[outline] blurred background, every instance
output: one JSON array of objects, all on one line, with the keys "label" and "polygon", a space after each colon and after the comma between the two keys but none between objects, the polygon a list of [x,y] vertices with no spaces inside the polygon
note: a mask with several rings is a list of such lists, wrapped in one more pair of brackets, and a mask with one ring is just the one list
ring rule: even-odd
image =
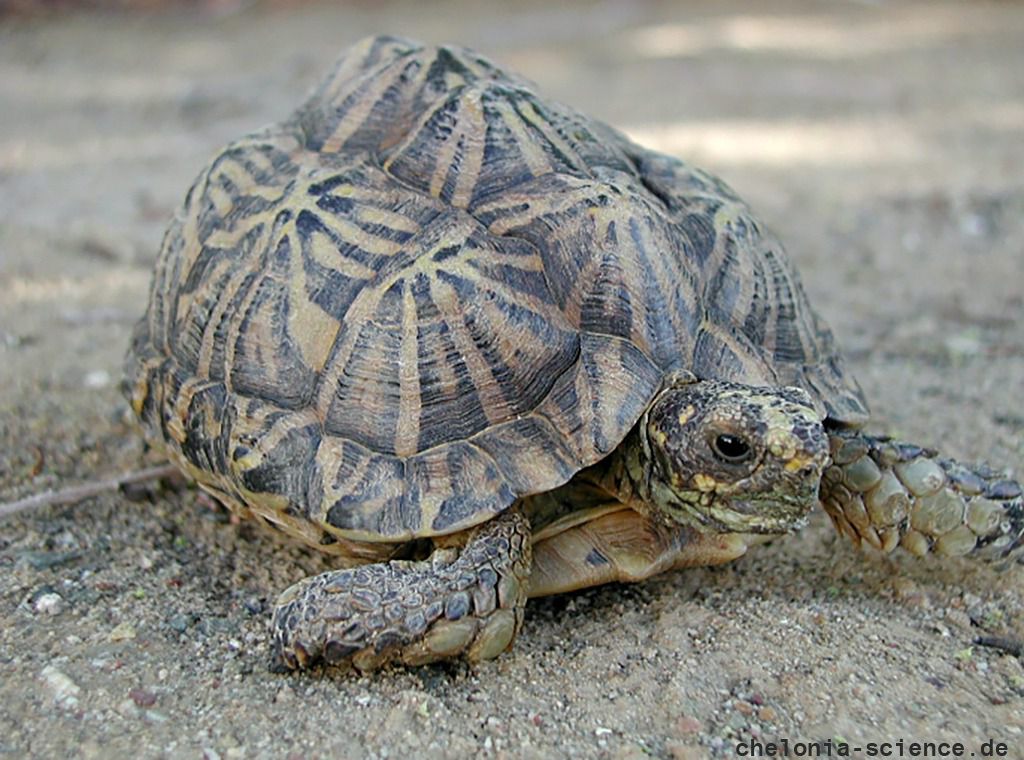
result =
[{"label": "blurred background", "polygon": [[[610,122],[641,142],[721,173],[773,221],[814,201],[834,204],[808,222],[861,230],[856,209],[869,198],[913,197],[927,206],[951,207],[948,221],[981,239],[993,223],[990,195],[1020,185],[1024,128],[1024,9],[1019,3],[855,2],[800,0],[767,3],[723,2],[343,2],[335,3],[130,0],[88,3],[0,0],[0,222],[52,236],[84,235],[85,245],[112,246],[118,254],[152,258],[164,221],[203,162],[226,140],[288,114],[344,47],[365,35],[387,31],[427,42],[456,42],[471,46],[534,81],[541,93]],[[927,230],[867,230],[868,234],[905,237],[910,249],[926,245]]]},{"label": "blurred background", "polygon": [[[57,2],[0,0],[0,501],[139,467],[141,439],[125,419],[118,383],[131,328],[144,309],[152,264],[168,219],[203,164],[227,141],[290,114],[346,45],[380,32],[467,45],[535,82],[539,92],[613,124],[639,141],[724,176],[786,243],[813,302],[833,327],[885,430],[1020,471],[1024,449],[1024,4],[1017,2],[777,1],[397,2]],[[283,757],[294,743],[304,756],[415,756],[436,745],[463,757],[533,746],[534,756],[693,757],[728,753],[739,736],[1000,738],[1017,746],[1024,728],[1019,661],[969,649],[978,621],[997,634],[1020,629],[1024,608],[1019,581],[977,575],[961,589],[961,568],[872,562],[833,540],[827,521],[726,568],[679,573],[632,589],[610,588],[533,604],[515,652],[477,671],[403,673],[372,681],[275,679],[264,671],[266,600],[321,561],[218,520],[187,495],[165,495],[151,504],[129,504],[115,496],[6,523],[0,538],[0,752],[20,756]],[[32,607],[42,588],[62,594],[66,611],[49,618]]]},{"label": "blurred background", "polygon": [[[920,335],[938,332],[936,320],[968,318],[944,331],[938,353],[977,350],[977,328],[1020,306],[1021,242],[1010,230],[1019,228],[1024,157],[1024,5],[1013,2],[854,2],[799,0],[766,3],[597,0],[589,2],[340,2],[336,3],[130,0],[88,3],[0,0],[0,237],[5,249],[0,276],[10,278],[13,263],[89,273],[95,292],[80,277],[73,292],[94,302],[121,288],[124,304],[101,313],[120,339],[137,311],[164,225],[202,164],[226,141],[288,115],[346,46],[365,35],[387,32],[425,41],[467,44],[535,82],[540,93],[607,121],[643,143],[719,173],[774,226],[802,268],[813,299],[837,329],[848,351],[921,352]],[[22,333],[53,335],[45,322],[19,330],[0,322],[10,344]],[[991,273],[985,296],[959,286]],[[17,301],[19,319],[31,318],[32,299]],[[8,369],[0,378],[21,383],[25,375]]]},{"label": "blurred background", "polygon": [[[795,0],[768,3],[722,2],[345,2],[335,3],[131,0],[88,3],[0,0],[0,170],[6,219],[46,227],[96,223],[130,235],[119,244],[153,251],[161,225],[136,224],[140,215],[158,222],[176,205],[191,176],[223,141],[288,114],[344,47],[365,35],[387,32],[430,42],[458,42],[473,47],[537,83],[541,92],[622,128],[641,142],[720,172],[760,204],[784,206],[801,192],[820,197],[823,191],[845,205],[888,193],[924,194],[955,171],[955,197],[975,187],[998,189],[1017,182],[1022,170],[1020,144],[1024,122],[1024,12],[1018,3],[858,2]],[[969,215],[962,222],[981,228],[988,222]]]}]

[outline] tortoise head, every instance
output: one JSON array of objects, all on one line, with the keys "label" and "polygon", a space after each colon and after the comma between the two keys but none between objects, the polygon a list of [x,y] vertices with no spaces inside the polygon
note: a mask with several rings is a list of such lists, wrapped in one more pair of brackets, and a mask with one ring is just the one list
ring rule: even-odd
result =
[{"label": "tortoise head", "polygon": [[698,381],[687,373],[681,373],[664,386],[636,427],[634,443],[627,453],[627,475],[648,510],[705,532],[784,533],[800,528],[817,501],[820,478],[829,460],[828,440],[819,414],[805,390],[792,387],[759,387],[716,381]]}]

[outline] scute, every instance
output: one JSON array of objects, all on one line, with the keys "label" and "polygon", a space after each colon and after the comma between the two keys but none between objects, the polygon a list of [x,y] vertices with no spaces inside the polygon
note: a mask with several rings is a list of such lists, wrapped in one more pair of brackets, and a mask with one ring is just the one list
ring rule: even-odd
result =
[{"label": "scute", "polygon": [[607,126],[535,96],[529,86],[465,49],[423,47],[390,38],[372,38],[352,48],[293,118],[227,146],[200,175],[163,241],[146,316],[136,329],[126,368],[126,390],[154,440],[207,488],[312,541],[324,531],[339,538],[395,542],[461,530],[495,516],[520,496],[552,489],[614,449],[642,414],[668,371],[686,368],[701,377],[770,385],[799,384],[838,420],[858,423],[866,413],[859,390],[844,371],[827,327],[816,317],[778,244],[723,183],[680,162],[641,149]]},{"label": "scute", "polygon": [[844,424],[861,425],[870,416],[862,392],[854,377],[847,371],[831,331],[808,301],[796,270],[786,256],[781,244],[720,179],[672,158],[629,144],[627,149],[644,186],[662,202],[678,240],[684,243],[684,261],[698,287],[696,300],[706,311],[694,341],[695,350],[689,368],[699,377],[769,385],[793,385],[804,388],[831,419]]}]

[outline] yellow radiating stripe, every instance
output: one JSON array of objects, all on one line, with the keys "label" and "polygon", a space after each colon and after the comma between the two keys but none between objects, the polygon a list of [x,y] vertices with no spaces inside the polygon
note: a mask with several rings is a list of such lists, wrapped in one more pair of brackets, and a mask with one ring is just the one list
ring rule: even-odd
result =
[{"label": "yellow radiating stripe", "polygon": [[[464,308],[453,288],[443,281],[434,280],[439,289],[443,288],[447,293],[434,299],[450,328],[449,333],[460,355],[472,381],[489,424],[493,425],[511,418],[513,406],[511,401],[506,397],[502,388],[493,376],[489,365],[469,336],[467,331],[460,319]],[[494,320],[498,325],[499,334],[507,334],[507,320]],[[514,358],[505,352],[504,357],[507,360]]]},{"label": "yellow radiating stripe", "polygon": [[[584,262],[577,275],[573,278],[574,286],[569,292],[564,309],[566,318],[570,323],[578,328],[582,320],[582,304],[589,288],[593,286],[603,262],[603,256],[601,250],[590,250],[584,258]],[[586,217],[580,217],[576,223],[577,227],[583,225],[583,220],[587,218],[596,223],[597,217],[589,213]],[[600,236],[594,235],[595,240],[603,236],[603,231]],[[563,233],[569,233],[570,229],[565,229]],[[582,235],[580,239],[587,239]]]},{"label": "yellow radiating stripe", "polygon": [[549,320],[563,321],[563,316],[553,305],[530,293],[510,287],[501,281],[487,276],[482,270],[469,266],[463,266],[456,269],[449,266],[448,270],[462,274],[466,279],[480,284],[493,283],[492,290],[506,302],[532,312]]},{"label": "yellow radiating stripe", "polygon": [[[673,336],[688,336],[686,326],[680,323],[679,311],[676,307],[680,300],[685,304],[698,304],[699,300],[685,271],[680,270],[677,260],[667,254],[668,241],[661,241],[652,237],[649,223],[650,217],[625,215],[618,225],[619,231],[618,240],[624,251],[632,251],[639,272],[641,263],[645,258],[653,270],[653,283],[642,286],[640,291],[645,293],[657,283],[666,285],[661,292],[670,306],[668,317],[672,325]],[[634,243],[629,224],[635,219],[640,230],[639,236],[645,255],[641,256],[641,252]],[[648,343],[646,334],[636,334],[633,338],[646,353],[650,353],[651,347]],[[635,326],[642,326],[646,321],[642,318],[633,322]],[[645,310],[650,307],[646,302],[641,305]]]},{"label": "yellow radiating stripe", "polygon": [[554,171],[549,159],[530,135],[520,115],[507,100],[498,100],[495,105],[502,118],[503,122],[507,125],[515,140],[518,148],[532,175],[536,177]]},{"label": "yellow radiating stripe", "polygon": [[[578,410],[582,428],[579,433],[579,448],[581,461],[593,461],[596,457],[595,434],[596,417],[588,412],[594,408],[595,393],[589,379],[588,372],[584,370],[583,361],[578,361],[576,367],[574,387],[578,402],[575,406]],[[606,403],[603,399],[600,403]]]},{"label": "yellow radiating stripe", "polygon": [[219,216],[224,217],[234,208],[234,198],[227,190],[219,185],[209,184],[207,190],[206,195],[210,200]]},{"label": "yellow radiating stripe", "polygon": [[367,321],[367,317],[376,309],[386,288],[377,287],[364,287],[352,301],[343,315],[337,315],[342,321],[342,325],[331,344],[330,350],[333,354],[333,360],[324,367],[319,394],[316,403],[316,407],[321,416],[325,418],[335,397],[339,378],[350,362],[359,334],[361,326]]},{"label": "yellow radiating stripe", "polygon": [[256,277],[248,291],[235,311],[229,323],[228,335],[225,346],[225,384],[229,391],[234,392],[232,381],[232,374],[231,370],[236,364],[235,359],[236,347],[238,343],[244,316],[261,288],[263,277],[256,271]]},{"label": "yellow radiating stripe", "polygon": [[394,240],[369,233],[359,226],[344,217],[327,213],[318,208],[311,211],[319,218],[322,223],[344,241],[353,243],[361,249],[372,254],[388,256],[393,256],[403,248],[403,244]]},{"label": "yellow radiating stripe", "polygon": [[[215,229],[201,244],[205,247],[209,247],[229,249],[239,244],[243,238],[264,221],[263,215],[248,217],[239,221],[230,229]],[[260,237],[265,237],[266,231]],[[259,250],[258,244],[254,249]]]},{"label": "yellow radiating stripe", "polygon": [[244,165],[231,159],[223,159],[217,165],[216,174],[217,178],[223,177],[229,180],[235,187],[238,195],[259,197],[267,200],[274,201],[280,200],[285,194],[285,187],[281,185],[260,185]]},{"label": "yellow radiating stripe", "polygon": [[374,224],[384,226],[390,229],[411,234],[418,234],[421,230],[420,225],[410,217],[387,209],[372,206],[358,205],[353,211],[354,218],[365,224]]},{"label": "yellow radiating stripe", "polygon": [[[189,222],[179,216],[171,223],[170,228],[163,242],[157,260],[150,292],[152,301],[151,307],[147,311],[150,335],[160,340],[158,346],[165,355],[170,355],[170,334],[174,326],[169,323],[170,318],[171,296],[177,288],[170,280],[174,277],[175,267],[182,265],[182,261],[187,255],[184,250],[191,239],[193,246],[198,248],[198,242],[194,237],[189,238],[182,231]],[[168,248],[177,239],[183,240],[182,249],[173,259]],[[189,212],[188,217],[195,216]]]},{"label": "yellow radiating stripe", "polygon": [[480,205],[473,210],[477,217],[513,208],[526,204],[525,210],[495,219],[488,227],[488,231],[496,235],[504,235],[509,231],[526,225],[540,217],[551,216],[570,210],[573,206],[584,203],[593,204],[602,191],[602,185],[589,180],[584,180],[563,175],[559,178],[566,189],[549,193],[542,197],[537,194],[525,193],[507,193],[499,200]]},{"label": "yellow radiating stripe", "polygon": [[434,162],[434,170],[431,175],[428,191],[431,196],[440,199],[447,174],[455,160],[458,149],[458,131],[454,130],[438,149],[436,154],[433,158]]},{"label": "yellow radiating stripe", "polygon": [[166,422],[166,428],[172,439],[180,448],[187,436],[185,422],[188,416],[188,409],[192,398],[197,390],[206,383],[205,379],[193,377],[185,381],[179,389],[171,407],[171,413]]},{"label": "yellow radiating stripe", "polygon": [[395,446],[396,455],[407,458],[417,451],[420,421],[420,375],[418,361],[418,318],[410,281],[406,280],[404,284],[403,297],[402,332],[399,362],[400,394]]},{"label": "yellow radiating stripe", "polygon": [[[429,535],[440,511],[441,506],[445,499],[452,491],[452,474],[448,466],[447,452],[451,450],[448,444],[431,449],[416,459],[425,476],[424,481],[435,487],[424,493],[424,498],[420,505],[421,513],[421,519],[420,524],[423,528],[423,532]],[[468,476],[468,472],[463,475]]]},{"label": "yellow radiating stripe", "polygon": [[[344,198],[369,204],[377,204],[381,206],[386,206],[394,201],[394,192],[387,190],[377,190],[370,187],[357,186],[349,183],[335,185],[330,192],[329,197]],[[388,176],[373,176],[370,181],[387,183],[392,181]],[[313,209],[315,204],[307,207]]]},{"label": "yellow radiating stripe", "polygon": [[372,37],[362,40],[346,52],[336,64],[335,70],[330,76],[329,85],[320,96],[323,100],[329,102],[336,100],[345,87],[351,84],[353,78],[356,74],[365,70],[367,61],[374,48],[376,40]]},{"label": "yellow radiating stripe", "polygon": [[340,253],[335,243],[325,232],[315,231],[308,238],[310,245],[309,249],[313,259],[326,268],[340,273],[348,277],[362,280],[371,279],[376,273],[374,269]]},{"label": "yellow radiating stripe", "polygon": [[340,321],[326,312],[310,299],[307,275],[303,264],[301,247],[291,229],[288,233],[290,241],[290,254],[288,282],[289,290],[288,331],[297,345],[306,366],[317,373],[322,371],[329,357],[329,353],[341,326]]},{"label": "yellow radiating stripe", "polygon": [[331,134],[324,142],[321,148],[321,153],[336,153],[343,147],[345,143],[365,122],[385,93],[401,75],[403,67],[399,66],[393,66],[391,71],[383,70],[375,73],[368,90],[348,109]]},{"label": "yellow radiating stripe", "polygon": [[[465,260],[471,264],[476,264],[481,267],[487,264],[502,265],[525,272],[544,272],[544,262],[531,246],[532,253],[525,255],[509,255],[495,249],[474,247],[469,249]],[[477,253],[482,254],[478,256],[471,255]]]},{"label": "yellow radiating stripe", "polygon": [[462,117],[459,121],[463,150],[463,161],[456,178],[456,184],[450,203],[457,208],[468,208],[473,191],[478,181],[483,162],[487,127],[481,101],[481,91],[476,88],[466,93],[462,100]]},{"label": "yellow radiating stripe", "polygon": [[555,147],[570,161],[573,167],[585,174],[590,175],[589,168],[572,147],[567,143],[563,139],[548,121],[539,115],[528,99],[518,103],[518,109],[525,119],[535,126],[548,140]]},{"label": "yellow radiating stripe", "polygon": [[[430,247],[422,250],[403,267],[378,283],[377,287],[381,293],[386,293],[396,281],[421,272],[432,279],[438,270],[457,272],[469,275],[463,257],[467,240],[471,232],[461,220],[452,223],[449,219],[449,224],[441,233]],[[434,262],[434,255],[440,251],[452,247],[460,248],[458,256],[439,262]]]},{"label": "yellow radiating stripe", "polygon": [[748,343],[741,342],[736,335],[726,328],[705,319],[701,322],[700,329],[711,335],[731,350],[743,367],[742,376],[745,382],[752,384],[771,383],[775,381],[775,373],[766,362],[760,360],[757,349]]},{"label": "yellow radiating stripe", "polygon": [[[235,272],[226,285],[216,294],[217,302],[205,326],[200,346],[196,375],[202,377],[209,377],[213,353],[216,329],[233,297],[250,271],[249,267],[237,267]],[[217,265],[213,271],[208,273],[204,280],[204,285],[208,286],[215,281],[223,270],[231,266],[233,262],[225,256]]]},{"label": "yellow radiating stripe", "polygon": [[382,166],[385,171],[390,173],[394,162],[405,157],[406,153],[418,140],[432,117],[450,102],[450,96],[440,98],[427,109],[422,114],[417,120],[416,125],[408,131],[405,138],[392,150]]},{"label": "yellow radiating stripe", "polygon": [[[259,149],[265,147],[283,149],[284,146],[274,144],[264,139],[251,142],[244,147],[248,148],[245,154],[247,160],[265,173],[272,175],[276,172],[272,159],[264,152]],[[280,186],[279,182],[273,186]]]}]

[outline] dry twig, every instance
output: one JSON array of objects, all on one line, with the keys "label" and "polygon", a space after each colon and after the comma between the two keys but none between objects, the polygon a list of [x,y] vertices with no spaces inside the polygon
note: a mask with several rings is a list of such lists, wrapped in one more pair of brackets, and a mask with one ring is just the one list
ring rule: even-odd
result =
[{"label": "dry twig", "polygon": [[47,506],[73,504],[109,491],[115,491],[126,485],[169,477],[177,473],[177,468],[169,463],[122,474],[112,478],[89,482],[61,490],[50,490],[12,502],[0,503],[0,519],[25,511]]}]

